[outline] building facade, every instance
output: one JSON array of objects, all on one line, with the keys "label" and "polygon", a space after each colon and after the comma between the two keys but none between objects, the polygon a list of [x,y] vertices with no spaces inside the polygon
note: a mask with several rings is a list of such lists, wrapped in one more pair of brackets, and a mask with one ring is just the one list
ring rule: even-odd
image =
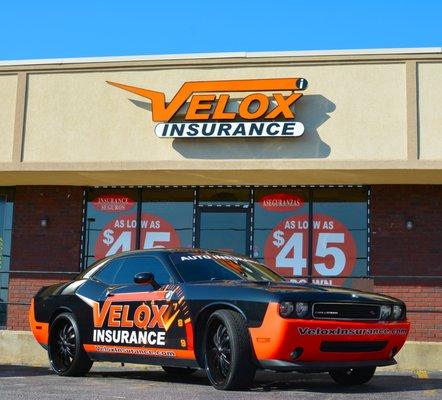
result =
[{"label": "building facade", "polygon": [[255,53],[100,59],[54,60],[35,62],[9,62],[0,64],[0,222],[0,326],[14,330],[27,330],[27,306],[33,294],[43,285],[66,280],[104,256],[131,249],[158,247],[197,247],[228,250],[256,258],[294,281],[368,289],[405,299],[412,324],[411,340],[442,342],[442,112],[442,49],[412,49],[408,50],[307,53]]}]

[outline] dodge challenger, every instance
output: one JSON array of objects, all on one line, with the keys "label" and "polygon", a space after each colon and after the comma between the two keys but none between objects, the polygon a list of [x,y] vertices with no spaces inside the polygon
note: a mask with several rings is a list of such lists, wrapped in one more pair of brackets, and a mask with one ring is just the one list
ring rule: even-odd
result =
[{"label": "dodge challenger", "polygon": [[80,376],[87,373],[95,361],[127,362],[159,365],[169,374],[188,375],[200,368],[205,370],[212,385],[219,390],[245,389],[251,386],[257,369],[305,372],[327,372],[338,384],[353,385],[367,383],[374,375],[376,367],[396,364],[394,357],[405,343],[410,326],[406,319],[406,308],[403,302],[392,297],[347,289],[289,282],[265,266],[249,258],[225,252],[185,249],[153,249],[122,253],[98,261],[79,274],[74,280],[42,288],[33,298],[29,313],[31,329],[37,341],[47,350],[51,368],[59,375]]}]

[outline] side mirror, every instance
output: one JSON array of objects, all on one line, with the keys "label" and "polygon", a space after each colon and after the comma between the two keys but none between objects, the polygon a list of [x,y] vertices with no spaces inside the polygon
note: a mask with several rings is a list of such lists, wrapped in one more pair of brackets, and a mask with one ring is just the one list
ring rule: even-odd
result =
[{"label": "side mirror", "polygon": [[160,285],[155,281],[154,274],[153,274],[149,272],[140,272],[142,273],[137,273],[134,277],[134,283],[139,284],[149,284],[156,290],[160,289]]}]

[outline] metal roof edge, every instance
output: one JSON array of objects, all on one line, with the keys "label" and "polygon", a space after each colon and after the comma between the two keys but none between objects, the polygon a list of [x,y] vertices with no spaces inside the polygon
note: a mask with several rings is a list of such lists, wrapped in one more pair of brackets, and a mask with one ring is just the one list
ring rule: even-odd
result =
[{"label": "metal roof edge", "polygon": [[237,58],[263,58],[286,57],[304,57],[327,56],[385,55],[406,54],[438,54],[442,53],[442,47],[423,47],[421,48],[396,48],[372,49],[323,50],[282,51],[242,52],[204,53],[171,54],[153,55],[118,56],[106,57],[55,58],[51,59],[8,60],[0,61],[0,66],[15,66],[38,65],[45,65],[50,64],[54,65],[73,64],[119,62],[144,61],[186,60],[187,59],[214,59]]}]

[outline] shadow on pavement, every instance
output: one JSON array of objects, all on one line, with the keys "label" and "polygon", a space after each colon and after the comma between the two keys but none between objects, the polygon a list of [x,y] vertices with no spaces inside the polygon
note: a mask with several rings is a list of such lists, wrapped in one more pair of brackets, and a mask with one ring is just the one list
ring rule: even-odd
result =
[{"label": "shadow on pavement", "polygon": [[36,367],[30,366],[8,365],[0,365],[0,378],[5,377],[22,377],[37,376],[52,375],[53,373],[49,367]]},{"label": "shadow on pavement", "polygon": [[384,374],[381,373],[374,376],[370,382],[364,385],[346,387],[337,384],[326,374],[279,374],[272,377],[269,373],[265,378],[257,377],[253,391],[296,391],[300,392],[333,393],[354,393],[358,394],[367,393],[390,393],[414,391],[422,391],[442,389],[442,376],[438,378],[420,379],[414,375],[408,374]]},{"label": "shadow on pavement", "polygon": [[[351,387],[345,387],[335,384],[327,374],[309,374],[258,372],[252,392],[272,392],[288,391],[320,393],[389,393],[415,391],[442,390],[442,374],[437,373],[427,379],[420,379],[412,373],[378,373],[368,384]],[[78,380],[92,378],[110,378],[118,380],[142,380],[148,382],[180,383],[191,385],[210,386],[208,379],[203,371],[198,371],[194,375],[183,377],[169,375],[160,370],[114,370],[110,368],[106,370],[98,369],[89,373],[86,378],[73,378]],[[0,378],[9,377],[56,376],[49,368],[11,365],[0,365]],[[66,378],[60,377],[60,381]]]}]

